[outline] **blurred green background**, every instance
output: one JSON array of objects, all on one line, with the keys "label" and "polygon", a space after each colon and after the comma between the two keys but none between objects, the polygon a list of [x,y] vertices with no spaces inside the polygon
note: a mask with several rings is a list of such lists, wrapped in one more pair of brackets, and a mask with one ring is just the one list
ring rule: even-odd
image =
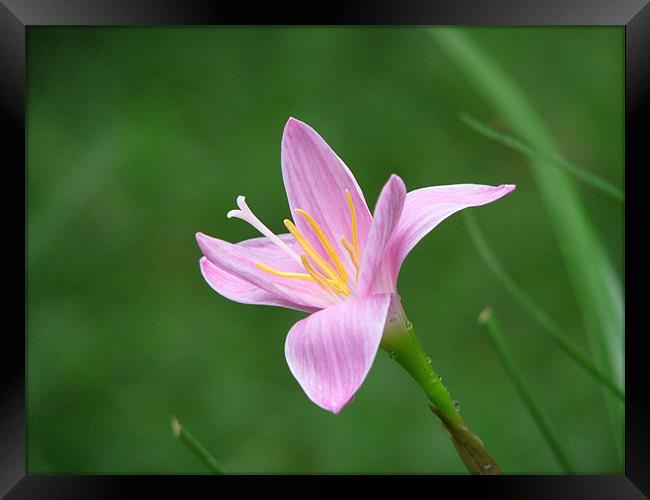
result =
[{"label": "blurred green background", "polygon": [[[196,230],[232,241],[258,236],[246,223],[224,217],[243,193],[253,210],[272,230],[283,233],[282,219],[289,214],[280,171],[280,138],[287,117],[294,116],[313,126],[353,170],[371,207],[390,173],[397,172],[411,189],[449,183],[518,184],[515,193],[489,206],[471,209],[495,252],[514,277],[587,352],[590,347],[550,222],[525,158],[481,136],[458,121],[461,110],[494,125],[500,121],[424,28],[357,28],[27,28],[28,79],[27,186],[28,221],[28,471],[34,473],[87,473],[208,472],[205,466],[171,433],[170,416],[175,414],[230,472],[466,472],[464,467],[414,381],[382,351],[354,402],[337,417],[310,403],[287,368],[283,353],[285,334],[301,312],[234,303],[214,293],[199,275]],[[398,285],[408,315],[467,421],[507,473],[562,472],[476,321],[486,305],[493,305],[523,369],[581,471],[621,472],[599,386],[553,345],[544,331],[509,295],[481,261],[460,216],[453,216],[433,231],[407,258]],[[623,28],[477,28],[463,30],[514,77],[546,122],[567,158],[620,187],[623,181]],[[580,196],[620,278],[623,272],[623,205],[594,190],[578,184]]]}]

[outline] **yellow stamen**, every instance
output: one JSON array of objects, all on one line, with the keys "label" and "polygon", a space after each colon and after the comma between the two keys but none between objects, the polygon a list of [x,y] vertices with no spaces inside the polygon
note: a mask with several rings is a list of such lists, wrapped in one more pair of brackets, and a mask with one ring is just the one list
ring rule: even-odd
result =
[{"label": "yellow stamen", "polygon": [[333,287],[337,293],[340,293],[349,296],[351,293],[350,289],[343,283],[339,281],[339,282],[332,280],[327,280],[329,284],[329,285]]},{"label": "yellow stamen", "polygon": [[[280,277],[298,279],[313,281],[315,280],[310,274],[300,273],[281,271],[277,269],[271,267],[265,264],[260,262],[256,262],[257,267],[269,273]],[[338,281],[326,279],[329,285],[336,287],[338,285]],[[341,293],[345,293],[342,290]]]},{"label": "yellow stamen", "polygon": [[335,266],[342,281],[346,284],[348,277],[344,267],[335,251],[335,249],[326,236],[323,231],[314,219],[305,211],[301,209],[294,210],[305,217],[313,229],[328,255]]},{"label": "yellow stamen", "polygon": [[354,266],[358,268],[360,263],[358,262],[357,255],[355,252],[353,245],[344,237],[341,240],[341,241],[343,245],[348,252],[352,261],[353,261]]},{"label": "yellow stamen", "polygon": [[351,220],[352,244],[344,237],[341,239],[343,245],[348,252],[355,268],[355,281],[358,281],[359,270],[361,262],[361,259],[358,242],[356,213],[351,194],[346,188],[346,196],[351,216]]},{"label": "yellow stamen", "polygon": [[256,265],[263,270],[267,272],[281,277],[298,279],[309,280],[314,280],[309,274],[289,272],[286,272],[275,269],[260,262],[255,262]]},{"label": "yellow stamen", "polygon": [[[307,259],[306,255],[302,254],[301,257],[302,264],[309,274],[321,287],[327,291],[334,291],[339,293],[343,293],[346,295],[350,295],[350,292],[344,284],[339,282],[335,284],[325,279],[319,272],[315,270],[311,264]],[[341,288],[341,284],[345,289]]]},{"label": "yellow stamen", "polygon": [[346,192],[348,204],[351,213],[352,237],[352,242],[355,254],[358,256],[359,254],[359,250],[357,234],[357,228],[356,213],[354,205],[352,199],[351,193],[346,188]]},{"label": "yellow stamen", "polygon": [[298,229],[290,220],[286,219],[285,218],[284,223],[286,227],[306,253],[325,273],[330,278],[334,280],[340,281],[340,278],[328,263],[317,253]]},{"label": "yellow stamen", "polygon": [[356,271],[355,276],[355,282],[358,281],[358,277],[360,265],[358,253],[355,253],[353,245],[344,237],[340,240],[349,254]]},{"label": "yellow stamen", "polygon": [[[350,296],[351,292],[347,285],[348,275],[334,247],[316,221],[304,210],[296,209],[296,212],[304,216],[312,228],[337,271],[335,271],[332,267],[312,246],[291,220],[285,219],[284,224],[300,246],[304,250],[305,254],[300,255],[300,260],[307,273],[290,272],[278,270],[260,262],[255,263],[261,270],[280,277],[315,281],[326,291]],[[350,191],[346,190],[347,200],[351,216],[352,244],[344,236],[341,241],[344,247],[349,254],[356,271],[355,280],[358,280],[359,270],[361,258],[359,250],[356,214]],[[309,261],[308,256],[313,261],[314,265]],[[319,267],[322,272],[318,271],[315,266]]]}]

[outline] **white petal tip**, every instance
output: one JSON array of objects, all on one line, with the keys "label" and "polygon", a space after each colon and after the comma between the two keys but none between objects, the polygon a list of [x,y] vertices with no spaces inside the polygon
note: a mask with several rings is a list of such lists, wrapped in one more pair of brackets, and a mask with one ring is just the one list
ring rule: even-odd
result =
[{"label": "white petal tip", "polygon": [[286,131],[303,129],[304,130],[312,130],[310,126],[298,119],[290,116],[285,125],[284,129],[286,133]]},{"label": "white petal tip", "polygon": [[227,212],[226,217],[229,219],[234,217],[238,217],[241,213],[241,210],[235,209],[234,209]]},{"label": "white petal tip", "polygon": [[326,403],[319,403],[315,401],[312,402],[314,402],[323,409],[327,411],[336,415],[340,413],[342,409],[346,406],[345,404],[333,403],[330,401]]},{"label": "white petal tip", "polygon": [[198,245],[204,255],[205,255],[207,251],[207,247],[209,246],[209,236],[205,235],[204,233],[198,232],[196,233],[195,234],[195,238]]},{"label": "white petal tip", "polygon": [[328,403],[319,405],[324,409],[336,415],[337,415],[347,406],[354,401],[356,395],[353,395],[346,400],[346,401],[342,403],[329,401]]}]

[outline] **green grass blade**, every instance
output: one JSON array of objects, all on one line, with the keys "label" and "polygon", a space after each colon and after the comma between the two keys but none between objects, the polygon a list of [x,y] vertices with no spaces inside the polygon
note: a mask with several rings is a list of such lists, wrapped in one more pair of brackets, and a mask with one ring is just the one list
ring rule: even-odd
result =
[{"label": "green grass blade", "polygon": [[624,393],[608,374],[596,366],[589,356],[583,353],[575,343],[566,335],[552,318],[517,284],[499,262],[489,247],[472,214],[468,211],[463,211],[464,220],[477,251],[488,267],[501,282],[508,291],[520,304],[526,308],[548,333],[558,346],[581,367],[606,387],[620,399],[624,399]]},{"label": "green grass blade", "polygon": [[172,415],[171,423],[174,436],[180,439],[205,463],[214,474],[223,474],[224,472],[221,466],[207,450],[207,449],[200,444],[184,426],[182,426],[176,417]]},{"label": "green grass blade", "polygon": [[466,113],[461,113],[459,117],[461,121],[476,131],[489,138],[505,146],[522,153],[527,156],[532,160],[548,161],[557,166],[563,169],[590,186],[610,196],[618,201],[624,202],[624,195],[623,191],[601,178],[591,173],[584,169],[573,164],[561,157],[538,150],[511,136],[487,126],[472,117]]},{"label": "green grass blade", "polygon": [[[549,161],[537,158],[531,160],[535,177],[543,198],[567,268],[590,340],[596,361],[619,385],[623,385],[624,368],[623,345],[623,299],[620,280],[616,275],[577,195],[575,187],[567,173],[557,168]],[[459,66],[478,91],[500,114],[512,130],[516,130],[521,137],[535,148],[559,156],[558,150],[550,134],[519,88],[505,72],[483,52],[458,28],[439,27],[428,30],[441,47]],[[623,406],[620,400],[605,390],[605,398],[620,459],[623,449]]]},{"label": "green grass blade", "polygon": [[522,372],[516,363],[499,325],[491,309],[487,308],[480,314],[479,321],[488,335],[507,373],[530,413],[559,463],[563,466],[567,472],[575,472],[576,470],[567,452],[553,430],[550,419],[538,404],[534,392],[528,384]]}]

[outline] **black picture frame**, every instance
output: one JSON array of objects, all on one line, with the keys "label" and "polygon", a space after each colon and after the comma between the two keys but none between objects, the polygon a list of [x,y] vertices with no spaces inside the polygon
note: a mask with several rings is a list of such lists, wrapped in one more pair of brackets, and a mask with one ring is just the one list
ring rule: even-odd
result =
[{"label": "black picture frame", "polygon": [[[231,3],[202,1],[184,2],[165,0],[0,0],[0,100],[5,131],[3,137],[4,175],[9,174],[9,187],[2,198],[4,222],[13,233],[5,238],[4,252],[7,257],[4,274],[11,278],[3,304],[5,327],[1,346],[0,388],[0,494],[12,498],[118,498],[144,487],[149,494],[159,492],[167,496],[190,496],[194,488],[209,488],[218,495],[214,481],[236,482],[233,486],[248,488],[259,483],[248,476],[140,476],[38,475],[26,473],[25,389],[26,293],[27,282],[25,110],[25,32],[29,25],[335,25],[595,25],[624,26],[625,32],[625,182],[628,193],[626,203],[633,207],[638,200],[634,193],[641,185],[633,179],[649,165],[643,122],[647,119],[650,95],[650,7],[647,0],[456,0],[350,1],[300,8],[291,5]],[[440,486],[451,487],[456,494],[474,493],[501,498],[573,498],[608,499],[643,498],[650,493],[649,391],[646,385],[647,369],[643,339],[646,330],[633,328],[626,337],[626,384],[625,467],[623,475],[505,476],[484,479],[467,476],[414,476],[368,477],[334,476],[302,477],[300,481],[358,482],[383,488],[395,482],[402,492],[406,481],[418,483],[434,495]],[[636,209],[625,206],[626,262],[643,252],[634,233]],[[625,279],[626,302],[632,297],[632,291],[641,279],[637,272]],[[283,479],[278,476],[256,477],[263,485]],[[15,215],[21,203],[25,213],[24,218]]]}]

